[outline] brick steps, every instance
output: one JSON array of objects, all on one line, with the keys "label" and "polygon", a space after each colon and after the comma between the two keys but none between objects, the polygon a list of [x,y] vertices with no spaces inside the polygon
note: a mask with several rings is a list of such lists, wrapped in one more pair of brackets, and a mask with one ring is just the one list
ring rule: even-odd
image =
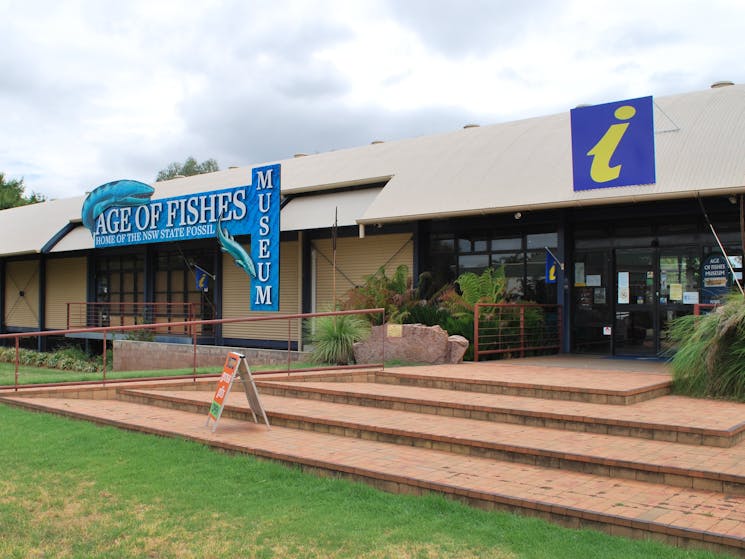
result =
[{"label": "brick steps", "polygon": [[738,443],[745,437],[745,416],[740,405],[726,402],[711,402],[722,411],[717,416],[701,417],[699,400],[674,396],[666,396],[628,406],[608,405],[492,394],[488,394],[389,384],[342,382],[288,382],[278,381],[257,381],[262,394],[320,400],[337,403],[509,423],[559,429],[718,447],[729,447]]},{"label": "brick steps", "polygon": [[676,545],[725,550],[745,557],[745,442],[745,405],[664,395],[669,389],[669,375],[490,362],[456,366],[412,367],[371,371],[255,375],[272,428],[254,423],[239,383],[235,384],[216,433],[206,426],[207,407],[215,390],[215,379],[31,390],[11,394],[0,390],[0,401],[150,433],[187,438],[218,447],[299,465],[305,469],[347,476],[393,492],[438,492],[477,506],[528,513],[573,527],[590,527],[629,537],[652,537]]},{"label": "brick steps", "polygon": [[602,404],[628,405],[656,398],[670,393],[672,385],[669,375],[627,372],[622,373],[599,370],[579,370],[556,367],[547,371],[545,367],[530,366],[491,362],[487,365],[480,363],[463,364],[459,374],[453,374],[452,368],[447,366],[433,366],[394,368],[369,373],[365,375],[294,375],[289,379],[278,375],[277,379],[295,382],[303,381],[352,382],[371,382],[493,394],[500,394],[525,397],[566,400]]},{"label": "brick steps", "polygon": [[527,513],[570,526],[595,528],[626,537],[652,537],[675,545],[700,547],[745,555],[745,497],[622,479],[612,479],[578,472],[551,469],[429,449],[356,439],[275,426],[270,431],[262,425],[224,417],[215,433],[205,427],[205,415],[117,400],[72,399],[55,397],[33,398],[12,396],[3,398],[9,403],[149,433],[187,438],[224,449],[248,453],[301,466],[312,471],[332,472],[367,482],[387,491],[419,493],[436,491],[476,506]]},{"label": "brick steps", "polygon": [[[314,400],[300,400],[263,394],[262,401],[272,425],[309,430],[337,435],[441,450],[467,455],[583,472],[597,475],[745,495],[745,448],[725,449],[646,440],[629,441],[621,437],[549,429],[442,416],[430,417],[412,412],[361,407]],[[212,392],[180,391],[157,389],[120,389],[120,399],[142,404],[172,408],[207,415]],[[243,395],[234,394],[226,406],[223,416],[252,422],[251,412]]]},{"label": "brick steps", "polygon": [[[382,383],[435,388],[449,390],[468,391],[547,399],[553,399],[605,404],[628,405],[660,397],[671,393],[671,383],[669,379],[644,385],[640,387],[619,389],[609,388],[597,388],[590,386],[590,382],[575,386],[554,386],[538,382],[531,382],[529,377],[521,380],[489,379],[453,379],[442,376],[426,376],[414,374],[402,374],[398,372],[380,372],[375,374],[375,382]],[[588,373],[588,380],[597,375]]]}]

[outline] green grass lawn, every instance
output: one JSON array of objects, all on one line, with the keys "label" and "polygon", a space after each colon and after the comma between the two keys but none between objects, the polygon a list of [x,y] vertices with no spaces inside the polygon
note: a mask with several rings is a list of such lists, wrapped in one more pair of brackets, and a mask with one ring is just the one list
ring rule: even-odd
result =
[{"label": "green grass lawn", "polygon": [[473,509],[439,497],[412,497],[382,493],[367,486],[329,478],[315,478],[294,469],[240,455],[224,454],[191,442],[132,433],[49,415],[29,412],[0,404],[0,557],[7,558],[291,558],[478,558],[703,558],[717,555],[667,547],[653,542],[625,540],[595,532],[564,529],[539,520]]},{"label": "green grass lawn", "polygon": [[[88,373],[55,369],[32,367],[21,365],[19,369],[19,375],[18,380],[19,384],[31,384],[85,381],[101,381],[103,377],[101,372],[93,373]],[[106,379],[139,378],[180,375],[191,375],[193,371],[191,367],[183,369],[142,371],[107,371]],[[0,385],[13,385],[15,381],[15,364],[0,362]],[[197,374],[215,374],[222,370],[218,367],[197,368]]]},{"label": "green grass lawn", "polygon": [[[18,384],[34,384],[68,382],[85,381],[101,381],[103,377],[101,372],[93,373],[88,373],[55,369],[32,367],[21,365],[19,371]],[[167,376],[192,375],[193,368],[152,370],[144,371],[114,371],[108,370],[106,376],[107,380],[131,378],[145,378]],[[0,362],[0,386],[15,384],[15,364]],[[287,363],[268,365],[250,365],[251,371],[287,371]],[[221,373],[221,367],[198,367],[196,371],[198,375]],[[317,363],[299,362],[292,362],[290,368],[295,369],[319,367]],[[397,361],[391,361],[385,366],[413,366],[413,364]]]}]

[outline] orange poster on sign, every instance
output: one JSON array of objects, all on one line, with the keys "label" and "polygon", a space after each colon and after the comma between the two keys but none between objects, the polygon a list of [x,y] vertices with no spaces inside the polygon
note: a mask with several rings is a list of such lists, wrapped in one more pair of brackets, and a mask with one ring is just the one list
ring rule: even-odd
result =
[{"label": "orange poster on sign", "polygon": [[[210,406],[206,424],[209,428],[210,421],[215,421],[211,431],[215,431],[234,381],[238,378],[242,381],[244,390],[254,422],[259,422],[258,415],[269,429],[269,422],[265,411],[260,401],[259,394],[244,355],[234,352],[229,352],[224,365],[222,373],[218,381],[218,385]],[[239,372],[242,364],[244,372]]]},{"label": "orange poster on sign", "polygon": [[218,385],[209,410],[209,418],[218,421],[223,409],[225,400],[229,392],[236,375],[240,361],[240,355],[236,353],[230,352],[227,357],[224,366],[222,374],[219,380]]}]

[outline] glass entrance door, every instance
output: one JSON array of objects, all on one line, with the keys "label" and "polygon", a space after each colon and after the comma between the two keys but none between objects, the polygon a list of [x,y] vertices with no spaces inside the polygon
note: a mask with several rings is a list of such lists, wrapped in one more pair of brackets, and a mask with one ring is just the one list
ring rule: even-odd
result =
[{"label": "glass entrance door", "polygon": [[575,254],[572,282],[572,305],[573,325],[572,329],[573,351],[581,353],[611,354],[612,303],[611,250],[599,250],[597,251],[579,251]]},{"label": "glass entrance door", "polygon": [[657,278],[656,251],[652,248],[642,248],[640,249],[617,249],[615,256],[616,282],[614,342],[614,354],[619,355],[656,355],[659,350],[657,301],[659,297],[659,291]]}]

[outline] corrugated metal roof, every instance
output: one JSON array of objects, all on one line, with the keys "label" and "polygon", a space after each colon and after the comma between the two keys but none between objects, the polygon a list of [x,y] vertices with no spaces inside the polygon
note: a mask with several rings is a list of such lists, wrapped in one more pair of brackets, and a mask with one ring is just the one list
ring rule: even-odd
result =
[{"label": "corrugated metal roof", "polygon": [[[373,199],[358,200],[348,208],[359,215],[343,218],[364,224],[509,211],[641,201],[745,191],[745,85],[738,85],[655,99],[656,184],[573,192],[569,111],[555,115],[455,131],[451,133],[376,144],[279,161],[282,165],[282,192],[287,195],[389,181]],[[0,255],[36,252],[70,221],[79,221],[82,197],[0,212],[0,226],[13,235],[0,235]],[[252,167],[244,167],[157,183],[154,199],[250,184]],[[315,201],[303,198],[290,203],[282,219],[291,219],[288,228],[312,228],[319,220],[302,217],[301,205],[316,215],[343,199],[349,193],[334,192]]]},{"label": "corrugated metal roof", "polygon": [[75,227],[49,250],[50,253],[54,253],[94,249],[94,244],[93,237],[88,229],[81,225]]},{"label": "corrugated metal roof", "polygon": [[8,256],[26,254],[38,253],[46,243],[67,226],[72,216],[77,215],[79,219],[83,197],[55,200],[0,211],[0,255]]},{"label": "corrugated metal roof", "polygon": [[739,192],[745,189],[745,85],[736,85],[655,99],[654,107],[657,179],[655,184],[580,191],[573,191],[569,111],[554,115],[455,131],[451,133],[347,149],[283,161],[283,191],[288,193],[370,182],[391,177],[385,188],[358,221],[365,224],[532,209],[616,203]]},{"label": "corrugated metal roof", "polygon": [[360,190],[303,196],[290,200],[286,206],[281,210],[281,230],[286,231],[310,230],[324,228],[330,228],[334,223],[336,208],[338,212],[338,226],[348,226],[355,225],[357,220],[365,211],[382,190],[382,188],[371,188]]}]

